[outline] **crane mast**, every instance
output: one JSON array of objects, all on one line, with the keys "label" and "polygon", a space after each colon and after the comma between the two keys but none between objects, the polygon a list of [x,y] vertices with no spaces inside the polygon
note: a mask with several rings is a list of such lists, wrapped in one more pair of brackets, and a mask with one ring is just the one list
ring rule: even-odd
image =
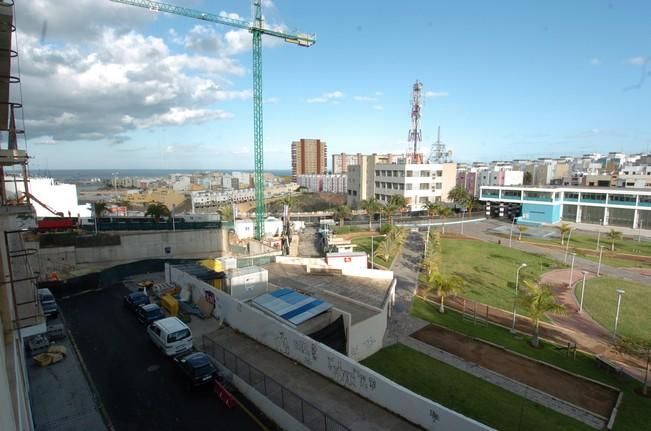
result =
[{"label": "crane mast", "polygon": [[282,39],[286,42],[306,47],[312,46],[316,41],[315,35],[303,33],[291,33],[270,29],[264,27],[262,11],[262,0],[253,0],[253,22],[250,23],[242,20],[225,17],[215,14],[204,12],[151,0],[110,0],[110,1],[148,9],[154,11],[173,14],[248,30],[252,35],[252,75],[253,79],[254,159],[254,181],[256,204],[256,230],[255,235],[256,239],[262,239],[264,235],[265,206],[264,197],[263,109],[262,84],[262,34]]}]

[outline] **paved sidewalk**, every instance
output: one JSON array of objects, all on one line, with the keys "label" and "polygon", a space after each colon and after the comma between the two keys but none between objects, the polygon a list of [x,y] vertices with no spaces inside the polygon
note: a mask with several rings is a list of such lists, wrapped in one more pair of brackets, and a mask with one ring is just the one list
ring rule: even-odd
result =
[{"label": "paved sidewalk", "polygon": [[410,232],[400,252],[395,258],[391,268],[396,279],[395,302],[383,343],[384,348],[394,344],[407,337],[412,333],[428,325],[430,323],[411,315],[412,302],[418,283],[418,275],[420,271],[420,264],[424,247],[423,239],[420,233]]}]

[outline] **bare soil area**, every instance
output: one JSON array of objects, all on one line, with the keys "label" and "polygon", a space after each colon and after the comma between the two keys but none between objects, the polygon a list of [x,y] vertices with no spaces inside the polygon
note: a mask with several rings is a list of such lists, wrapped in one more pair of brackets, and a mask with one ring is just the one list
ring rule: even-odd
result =
[{"label": "bare soil area", "polygon": [[434,325],[430,325],[410,335],[421,341],[444,350],[473,363],[512,379],[535,388],[606,418],[609,417],[618,397],[618,391],[602,385],[565,372],[559,369],[526,358],[455,332]]}]

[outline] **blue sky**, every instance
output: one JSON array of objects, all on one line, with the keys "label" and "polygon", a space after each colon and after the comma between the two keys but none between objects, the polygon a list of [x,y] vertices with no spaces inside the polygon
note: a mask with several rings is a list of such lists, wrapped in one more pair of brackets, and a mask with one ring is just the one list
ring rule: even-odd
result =
[{"label": "blue sky", "polygon": [[[404,152],[410,121],[410,90],[415,80],[422,80],[427,95],[422,112],[423,149],[427,154],[440,124],[443,141],[453,149],[455,161],[491,160],[614,151],[640,152],[651,148],[651,75],[642,79],[651,51],[651,1],[558,1],[536,2],[508,1],[305,1],[276,0],[264,11],[268,24],[317,33],[317,43],[309,49],[281,43],[267,43],[263,52],[265,148],[265,168],[289,169],[291,141],[302,137],[326,140],[330,152]],[[46,7],[54,0],[40,0],[17,11],[18,28],[24,18],[22,63],[26,63],[23,81],[29,146],[35,168],[157,168],[242,169],[253,167],[250,50],[245,44],[249,36],[218,25],[212,26],[184,18],[103,2],[99,14],[94,0],[67,0],[85,20],[75,28],[61,8]],[[236,13],[248,20],[251,4],[245,0],[204,1],[178,0],[174,3],[211,12]],[[44,89],[54,89],[52,97],[43,97]],[[65,68],[65,62],[84,65]]]}]

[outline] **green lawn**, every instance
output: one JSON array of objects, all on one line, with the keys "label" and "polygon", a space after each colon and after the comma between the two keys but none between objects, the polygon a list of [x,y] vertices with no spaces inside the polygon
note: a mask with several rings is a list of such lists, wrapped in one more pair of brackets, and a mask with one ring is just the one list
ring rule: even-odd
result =
[{"label": "green lawn", "polygon": [[[462,319],[462,314],[449,310],[444,314],[439,313],[436,307],[416,297],[413,306],[412,313],[417,316],[433,323],[448,327],[459,332],[497,344],[522,354],[554,365],[580,375],[597,380],[618,388],[624,392],[622,403],[614,427],[614,431],[634,431],[645,429],[651,421],[651,398],[643,398],[635,392],[641,385],[629,378],[606,373],[596,366],[594,358],[590,355],[578,352],[575,359],[566,356],[565,352],[548,343],[542,343],[542,348],[534,349],[527,343],[527,337],[511,335],[508,330],[492,324],[486,326],[474,325],[470,322]],[[497,406],[496,412],[508,413]],[[482,420],[478,416],[468,413],[472,417]]]},{"label": "green lawn", "polygon": [[[609,257],[605,250],[602,259],[602,263],[609,266],[613,267],[628,268],[651,268],[651,261],[647,262],[630,259],[614,257]],[[588,259],[594,262],[599,262],[599,255],[584,255],[581,251],[577,251],[577,255],[583,258]]]},{"label": "green lawn", "polygon": [[[369,255],[369,259],[372,254],[371,251],[371,237],[359,237],[351,240],[353,244],[357,244],[356,251],[364,251]],[[381,256],[375,256],[375,257],[373,262],[388,268],[391,264],[395,258],[395,254],[392,254],[387,262]],[[373,250],[377,250],[379,245],[385,241],[385,237],[375,237],[373,240]]]},{"label": "green lawn", "polygon": [[[651,340],[651,286],[624,280],[606,277],[587,280],[586,292],[584,298],[584,309],[597,321],[611,331],[613,330],[616,311],[617,297],[616,289],[621,288],[625,290],[621,304],[620,319],[618,327],[618,333],[627,336],[639,337]],[[574,293],[580,296],[580,290]]]},{"label": "green lawn", "polygon": [[[637,236],[615,241],[615,251],[618,252],[640,255],[651,256],[651,241],[637,241]],[[573,233],[570,239],[570,248],[581,248],[593,250],[598,250],[597,243],[598,236],[596,234],[592,235],[588,234],[577,234]],[[546,239],[525,237],[522,239],[529,242],[536,242],[560,245],[560,238],[552,238]],[[604,227],[600,239],[599,244],[607,247],[605,251],[610,250],[611,242],[606,235],[610,228]],[[517,232],[514,232],[514,238],[515,236]]]},{"label": "green lawn", "polygon": [[[511,308],[513,303],[516,271],[520,264],[527,263],[527,267],[520,271],[520,278],[536,278],[545,272],[563,266],[554,260],[541,255],[523,252],[504,245],[475,240],[442,238],[442,261],[441,270],[444,275],[457,275],[466,281],[466,290],[463,296],[469,299],[507,310]],[[421,275],[421,282],[425,281],[424,275]]]},{"label": "green lawn", "polygon": [[415,392],[462,414],[468,416],[494,428],[505,431],[525,429],[532,431],[565,430],[592,430],[588,426],[505,390],[501,388],[448,365],[401,344],[396,344],[380,351],[363,361],[364,365],[369,367]]}]

